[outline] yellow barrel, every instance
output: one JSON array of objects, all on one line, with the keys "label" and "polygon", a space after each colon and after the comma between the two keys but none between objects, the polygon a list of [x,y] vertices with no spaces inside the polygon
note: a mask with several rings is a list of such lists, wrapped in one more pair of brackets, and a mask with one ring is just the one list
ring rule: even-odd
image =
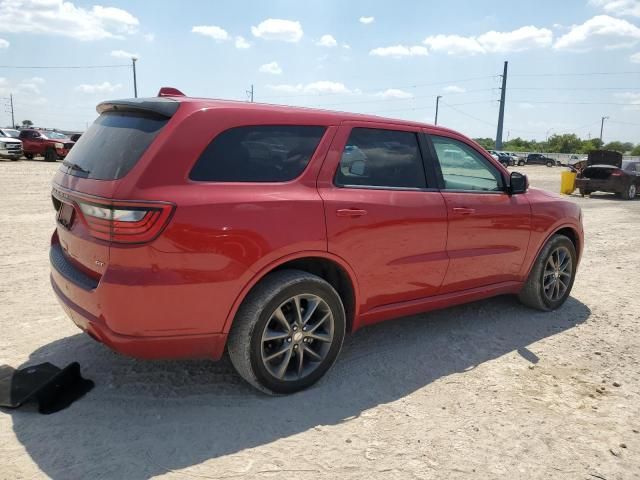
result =
[{"label": "yellow barrel", "polygon": [[561,184],[560,193],[570,195],[575,189],[575,185],[576,173],[571,171],[561,171]]}]

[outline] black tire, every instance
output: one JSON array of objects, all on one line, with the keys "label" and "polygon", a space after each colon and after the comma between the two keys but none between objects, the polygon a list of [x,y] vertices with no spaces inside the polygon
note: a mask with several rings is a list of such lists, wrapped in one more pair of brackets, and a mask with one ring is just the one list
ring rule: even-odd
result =
[{"label": "black tire", "polygon": [[24,155],[26,159],[31,160],[33,160],[34,156],[33,154],[29,153],[25,153]]},{"label": "black tire", "polygon": [[592,192],[588,190],[581,188],[579,190],[580,195],[584,197],[584,196],[591,195]]},{"label": "black tire", "polygon": [[[560,307],[566,300],[570,294],[575,279],[577,258],[575,247],[572,241],[564,235],[557,234],[550,238],[541,251],[536,260],[525,284],[518,296],[521,303],[531,308],[543,311],[551,311]],[[549,299],[544,290],[544,281],[545,267],[551,256],[558,248],[569,253],[571,264],[571,275],[565,292],[557,299]]]},{"label": "black tire", "polygon": [[[232,363],[239,374],[249,383],[258,389],[268,394],[289,394],[305,389],[319,380],[333,365],[341,349],[345,334],[346,319],[343,305],[339,295],[331,285],[320,277],[298,270],[281,270],[268,275],[254,287],[240,307],[235,317],[228,339],[227,348]],[[332,315],[333,321],[331,341],[326,344],[323,359],[318,362],[312,362],[312,370],[305,376],[295,379],[282,379],[272,374],[267,363],[267,359],[263,360],[265,346],[271,345],[263,340],[263,334],[273,319],[272,315],[292,298],[298,295],[310,295],[320,298]],[[276,341],[281,343],[272,350],[277,351],[286,346],[285,341],[291,342],[291,338]],[[288,358],[295,358],[308,346],[300,344],[300,349],[295,353],[291,353]],[[288,364],[287,373],[292,361],[283,359]]]},{"label": "black tire", "polygon": [[55,162],[57,159],[57,154],[55,150],[53,149],[47,149],[44,156],[44,160],[48,162]]},{"label": "black tire", "polygon": [[625,200],[632,200],[636,197],[637,193],[637,187],[634,183],[630,183],[624,191],[620,193],[621,197]]},{"label": "black tire", "polygon": [[518,166],[524,166],[525,164],[525,162],[521,160],[522,161],[518,161]]},{"label": "black tire", "polygon": [[554,162],[550,161],[547,161],[546,164],[547,167],[552,167],[554,166]]}]

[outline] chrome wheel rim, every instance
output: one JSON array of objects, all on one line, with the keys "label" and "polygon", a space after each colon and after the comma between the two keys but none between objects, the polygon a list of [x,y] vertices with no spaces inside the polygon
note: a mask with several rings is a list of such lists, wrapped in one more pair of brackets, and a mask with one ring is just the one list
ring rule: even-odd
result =
[{"label": "chrome wheel rim", "polygon": [[264,366],[269,373],[276,378],[283,381],[292,381],[301,379],[309,375],[322,364],[329,352],[334,336],[334,318],[331,310],[326,302],[321,298],[312,294],[302,294],[291,297],[277,307],[268,320],[263,331],[261,341],[261,359]]},{"label": "chrome wheel rim", "polygon": [[559,247],[551,252],[545,264],[543,276],[543,291],[546,298],[551,301],[556,301],[562,298],[566,293],[569,287],[571,281],[573,268],[571,255],[569,251],[566,247]]}]

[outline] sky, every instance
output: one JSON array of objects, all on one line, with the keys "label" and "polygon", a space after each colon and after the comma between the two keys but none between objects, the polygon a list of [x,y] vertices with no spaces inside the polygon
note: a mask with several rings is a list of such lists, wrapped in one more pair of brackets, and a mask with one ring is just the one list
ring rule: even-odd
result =
[{"label": "sky", "polygon": [[[96,118],[95,107],[102,100],[133,97],[131,56],[137,57],[138,96],[155,96],[161,86],[174,86],[190,96],[248,100],[247,92],[253,84],[255,101],[351,111],[433,123],[437,96],[441,96],[438,123],[473,137],[495,137],[503,66],[508,60],[504,139],[519,137],[541,140],[552,134],[575,133],[584,138],[600,136],[601,117],[606,116],[603,141],[619,140],[640,143],[640,0],[397,1],[325,0],[223,1],[103,0],[99,2],[48,0],[0,0],[0,125],[11,124],[8,96],[13,94],[16,122],[31,119],[37,126],[82,131]],[[35,68],[31,67],[90,67],[100,68]]]}]

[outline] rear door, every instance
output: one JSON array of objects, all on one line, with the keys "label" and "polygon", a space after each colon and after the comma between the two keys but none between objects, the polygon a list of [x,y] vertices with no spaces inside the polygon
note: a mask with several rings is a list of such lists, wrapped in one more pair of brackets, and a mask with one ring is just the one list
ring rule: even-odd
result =
[{"label": "rear door", "polygon": [[504,188],[506,180],[501,170],[486,157],[463,139],[434,135],[429,135],[437,172],[439,185],[446,204],[448,219],[448,231],[446,249],[450,262],[440,293],[456,292],[508,281],[518,281],[520,271],[528,245],[530,233],[530,205],[525,195],[509,195]]},{"label": "rear door", "polygon": [[362,298],[360,314],[376,307],[431,296],[438,291],[448,264],[446,253],[447,218],[445,204],[433,181],[426,179],[420,144],[419,129],[401,126],[365,122],[359,123],[347,122],[339,128],[319,176],[318,187],[324,203],[329,251],[345,260],[355,271]]}]

